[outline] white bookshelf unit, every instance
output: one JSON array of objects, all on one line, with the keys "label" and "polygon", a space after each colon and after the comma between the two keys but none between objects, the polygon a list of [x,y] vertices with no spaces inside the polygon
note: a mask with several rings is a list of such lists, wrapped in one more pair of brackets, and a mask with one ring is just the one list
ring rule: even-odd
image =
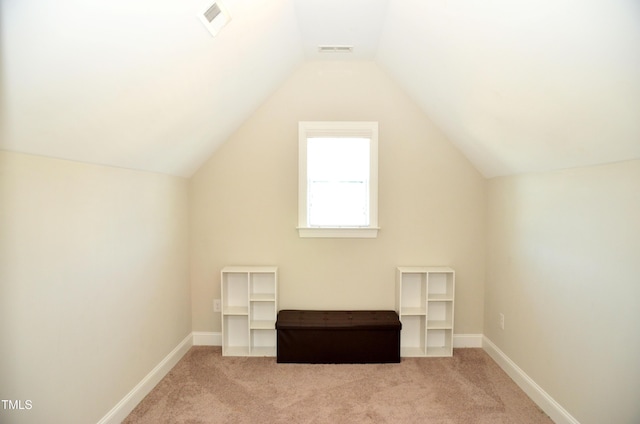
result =
[{"label": "white bookshelf unit", "polygon": [[454,301],[455,293],[455,273],[453,269],[446,267],[398,267],[396,271],[396,310],[402,323],[401,340],[401,356],[408,357],[432,356],[434,357],[453,356],[453,348]]},{"label": "white bookshelf unit", "polygon": [[254,266],[234,266],[223,268],[221,272],[222,330],[222,355],[227,356],[276,356],[276,335],[275,324],[277,316],[277,267],[271,266],[258,267]]}]

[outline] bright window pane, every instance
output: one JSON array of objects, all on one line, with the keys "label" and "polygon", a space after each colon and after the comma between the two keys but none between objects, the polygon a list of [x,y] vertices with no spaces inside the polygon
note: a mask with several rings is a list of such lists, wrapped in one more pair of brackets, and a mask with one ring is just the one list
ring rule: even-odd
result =
[{"label": "bright window pane", "polygon": [[346,138],[314,137],[307,140],[307,153],[308,225],[313,226],[369,226],[369,204],[370,138]]},{"label": "bright window pane", "polygon": [[309,224],[312,226],[366,226],[369,224],[368,213],[368,185],[364,182],[312,182],[310,185],[310,195]]}]

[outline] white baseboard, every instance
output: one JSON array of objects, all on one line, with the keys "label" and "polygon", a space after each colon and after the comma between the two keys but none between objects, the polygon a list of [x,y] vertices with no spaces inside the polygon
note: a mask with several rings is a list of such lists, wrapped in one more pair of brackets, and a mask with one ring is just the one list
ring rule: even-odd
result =
[{"label": "white baseboard", "polygon": [[138,404],[160,381],[177,363],[183,357],[193,344],[193,335],[190,334],[175,348],[139,383],[115,406],[97,423],[100,424],[119,424],[125,419]]},{"label": "white baseboard", "polygon": [[485,336],[483,339],[483,348],[522,390],[557,424],[581,424],[570,414],[521,369],[503,352],[492,342]]},{"label": "white baseboard", "polygon": [[481,348],[483,344],[483,334],[453,334],[453,348]]},{"label": "white baseboard", "polygon": [[193,332],[193,346],[222,346],[222,336],[220,332]]}]

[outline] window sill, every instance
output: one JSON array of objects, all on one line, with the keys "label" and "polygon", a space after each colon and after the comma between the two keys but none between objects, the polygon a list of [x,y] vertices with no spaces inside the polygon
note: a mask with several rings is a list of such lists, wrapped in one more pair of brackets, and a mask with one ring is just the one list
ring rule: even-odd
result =
[{"label": "window sill", "polygon": [[298,227],[299,237],[304,238],[377,238],[379,227]]}]

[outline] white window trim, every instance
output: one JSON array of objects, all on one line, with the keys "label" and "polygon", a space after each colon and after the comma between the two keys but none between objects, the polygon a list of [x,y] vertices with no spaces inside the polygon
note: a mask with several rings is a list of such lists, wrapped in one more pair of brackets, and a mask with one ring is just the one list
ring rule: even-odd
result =
[{"label": "white window trim", "polygon": [[[305,238],[376,238],[379,230],[378,223],[378,122],[363,122],[339,121],[335,122],[325,121],[321,122],[311,121],[299,122],[299,165],[298,226],[299,236]],[[369,225],[365,227],[313,227],[308,225],[307,218],[307,137],[326,137],[328,136],[360,136],[370,138],[370,153],[369,208]]]}]

